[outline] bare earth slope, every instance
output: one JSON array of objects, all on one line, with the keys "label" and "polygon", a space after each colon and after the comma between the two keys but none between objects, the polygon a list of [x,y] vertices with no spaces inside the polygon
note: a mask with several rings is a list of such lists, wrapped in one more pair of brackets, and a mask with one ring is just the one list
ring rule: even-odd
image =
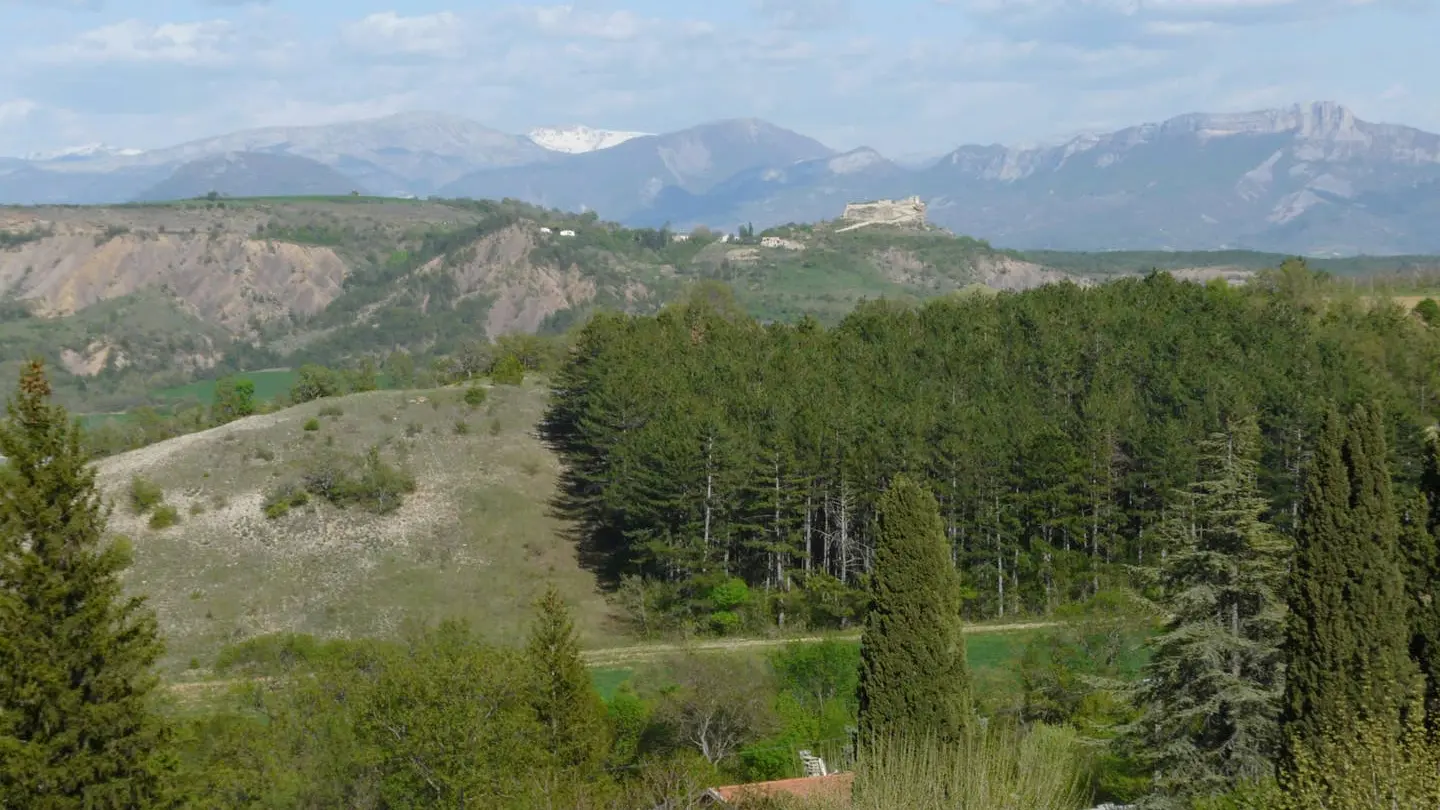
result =
[{"label": "bare earth slope", "polygon": [[[592,646],[617,640],[593,577],[579,568],[561,523],[550,516],[547,505],[559,465],[530,431],[544,405],[542,386],[493,388],[488,402],[475,410],[463,404],[460,391],[373,392],[311,403],[168,441],[98,463],[100,486],[116,503],[110,529],[133,539],[136,559],[126,578],[130,590],[148,595],[168,642],[167,671],[185,669],[193,657],[205,666],[221,645],[277,630],[348,636],[396,634],[406,622],[464,618],[496,641],[514,641],[524,633],[530,602],[552,580],[574,606],[581,635]],[[381,444],[383,457],[414,473],[419,488],[397,512],[382,517],[354,509],[340,510],[317,501],[272,521],[261,514],[264,493],[310,456],[333,448],[360,455],[373,444]],[[156,532],[128,510],[126,493],[136,474],[159,484],[182,517],[178,526]],[[302,430],[311,417],[322,422],[319,431]],[[469,433],[457,434],[455,425],[464,420]],[[318,416],[337,406],[341,416]]]}]

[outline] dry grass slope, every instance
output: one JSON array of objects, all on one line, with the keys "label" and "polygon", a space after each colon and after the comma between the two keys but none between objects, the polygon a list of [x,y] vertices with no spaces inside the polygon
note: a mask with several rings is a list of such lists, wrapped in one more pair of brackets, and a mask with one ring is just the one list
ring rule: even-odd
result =
[{"label": "dry grass slope", "polygon": [[[495,641],[513,641],[524,635],[531,600],[551,580],[571,602],[584,643],[600,647],[621,640],[592,576],[579,568],[561,523],[547,512],[559,462],[532,433],[547,398],[544,387],[531,382],[521,387],[495,387],[479,409],[465,406],[460,389],[411,392],[379,391],[314,402],[179,438],[100,462],[100,486],[116,504],[110,527],[134,541],[136,560],[127,577],[131,589],[149,596],[169,644],[166,671],[177,676],[194,658],[207,667],[221,645],[280,630],[343,636],[393,635],[408,622],[463,617]],[[398,511],[384,516],[335,508],[318,500],[273,521],[260,511],[266,489],[289,476],[309,456],[329,448],[359,455],[378,443],[385,458],[414,473],[419,488]],[[157,532],[127,510],[126,492],[135,474],[157,483],[183,518],[179,526]],[[303,430],[310,419],[319,419],[320,430]],[[342,415],[320,415],[338,406]],[[456,431],[461,419],[469,432]]]}]

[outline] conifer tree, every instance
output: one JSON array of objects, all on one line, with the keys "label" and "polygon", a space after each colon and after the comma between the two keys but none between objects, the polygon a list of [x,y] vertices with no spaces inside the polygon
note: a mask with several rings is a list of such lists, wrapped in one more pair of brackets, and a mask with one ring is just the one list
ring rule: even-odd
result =
[{"label": "conifer tree", "polygon": [[1152,644],[1153,653],[1136,694],[1144,715],[1135,726],[1131,740],[1153,768],[1157,793],[1151,804],[1167,804],[1178,797],[1211,795],[1227,791],[1238,783],[1262,780],[1271,773],[1279,741],[1278,716],[1283,687],[1284,583],[1288,545],[1262,518],[1269,506],[1258,490],[1258,429],[1253,417],[1234,422],[1202,444],[1202,475],[1175,507],[1164,532],[1170,550],[1159,570],[1169,622]]},{"label": "conifer tree", "polygon": [[1347,427],[1335,410],[1327,414],[1307,480],[1297,534],[1287,633],[1289,660],[1283,709],[1284,747],[1281,770],[1290,773],[1300,749],[1314,750],[1323,745],[1325,729],[1344,728],[1358,721],[1393,723],[1399,732],[1400,713],[1411,697],[1416,672],[1409,656],[1410,628],[1386,455],[1382,420],[1374,409],[1355,408]]},{"label": "conifer tree", "polygon": [[1440,730],[1440,600],[1436,591],[1440,584],[1440,550],[1437,546],[1435,534],[1437,519],[1440,515],[1440,432],[1432,427],[1426,434],[1424,464],[1419,492],[1407,501],[1402,513],[1401,546],[1405,563],[1409,607],[1412,612],[1410,653],[1424,679],[1425,704],[1428,724],[1433,730]]},{"label": "conifer tree", "polygon": [[155,620],[140,598],[125,598],[118,577],[130,560],[125,542],[103,543],[106,513],[82,448],[78,424],[71,423],[64,409],[50,402],[51,390],[41,363],[35,360],[22,372],[18,394],[7,405],[8,420],[0,423],[0,454],[9,458],[0,471],[0,806],[38,810],[116,810],[156,806],[165,786],[169,763],[166,730],[147,702],[156,681],[150,669],[162,651]]},{"label": "conifer tree", "polygon": [[877,504],[880,520],[872,579],[872,604],[862,635],[859,695],[860,733],[867,742],[890,737],[933,737],[943,742],[961,739],[972,718],[970,678],[961,623],[961,584],[950,555],[936,501],[928,491],[904,476],[897,476]]},{"label": "conifer tree", "polygon": [[574,626],[565,603],[552,585],[537,603],[537,615],[530,634],[526,655],[535,683],[534,709],[542,728],[542,748],[551,755],[554,765],[568,770],[579,778],[592,775],[607,756],[610,741],[607,709],[595,689],[580,656]]}]

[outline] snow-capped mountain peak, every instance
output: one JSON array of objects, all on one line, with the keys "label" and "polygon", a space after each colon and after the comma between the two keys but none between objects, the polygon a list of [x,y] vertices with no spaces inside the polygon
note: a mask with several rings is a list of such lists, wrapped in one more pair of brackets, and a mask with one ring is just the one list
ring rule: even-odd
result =
[{"label": "snow-capped mountain peak", "polygon": [[528,135],[531,141],[548,150],[570,154],[579,154],[609,148],[637,137],[645,137],[652,133],[621,131],[599,130],[580,125],[561,127],[544,127],[531,130]]},{"label": "snow-capped mountain peak", "polygon": [[142,154],[143,150],[138,149],[113,147],[102,143],[92,143],[49,151],[32,153],[27,155],[27,159],[34,161],[73,160],[107,157],[129,157]]}]

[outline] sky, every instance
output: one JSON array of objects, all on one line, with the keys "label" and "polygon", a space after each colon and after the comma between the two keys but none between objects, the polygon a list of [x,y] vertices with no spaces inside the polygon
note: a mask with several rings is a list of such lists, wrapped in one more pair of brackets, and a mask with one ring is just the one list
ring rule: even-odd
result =
[{"label": "sky", "polygon": [[835,148],[872,147],[897,158],[937,155],[967,143],[1033,144],[1195,112],[1238,112],[1322,100],[1344,103],[1362,118],[1440,130],[1440,0],[577,0],[563,5],[475,0],[0,0],[0,155],[20,155],[95,142],[148,149],[257,126],[323,124],[418,110],[449,112],[510,133],[557,124],[663,133],[722,118],[758,117],[817,138]]}]

